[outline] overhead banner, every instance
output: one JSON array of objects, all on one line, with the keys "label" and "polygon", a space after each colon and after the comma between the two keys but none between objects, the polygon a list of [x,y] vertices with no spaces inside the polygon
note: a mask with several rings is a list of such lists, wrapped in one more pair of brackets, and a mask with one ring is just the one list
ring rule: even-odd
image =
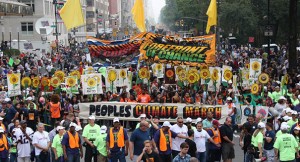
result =
[{"label": "overhead banner", "polygon": [[[159,116],[161,121],[165,121],[176,122],[176,117],[183,117],[185,120],[188,116],[193,119],[198,119],[196,118],[200,117],[205,120],[207,112],[212,112],[215,119],[219,120],[223,125],[225,119],[228,115],[228,107],[223,105],[195,105],[177,104],[175,105],[171,103],[159,104],[161,103],[150,103],[146,104],[138,103],[113,102],[112,102],[93,102],[89,103],[79,103],[80,111],[79,117],[82,119],[87,119],[91,115],[95,115],[96,119],[107,120],[113,120],[113,118],[117,117],[121,120],[128,121],[138,121],[141,114],[146,114],[149,119],[151,114],[151,116]],[[247,120],[247,116],[253,113],[251,109],[246,106],[241,106],[239,110],[240,110],[241,117],[240,118],[242,124]]]}]

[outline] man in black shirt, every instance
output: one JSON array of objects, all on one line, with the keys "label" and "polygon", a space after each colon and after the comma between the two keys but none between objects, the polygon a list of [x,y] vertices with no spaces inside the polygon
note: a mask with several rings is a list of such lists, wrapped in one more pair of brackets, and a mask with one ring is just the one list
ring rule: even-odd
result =
[{"label": "man in black shirt", "polygon": [[39,116],[38,111],[34,109],[35,105],[34,103],[29,103],[29,108],[30,108],[27,113],[26,116],[27,123],[28,127],[30,127],[34,132],[36,129],[37,122],[38,124],[40,120]]},{"label": "man in black shirt", "polygon": [[140,162],[142,160],[145,162],[149,162],[147,161],[154,162],[161,162],[161,161],[158,154],[152,151],[152,144],[150,140],[146,140],[144,143],[144,147],[145,146],[142,153],[138,156],[137,161],[138,162]]},{"label": "man in black shirt", "polygon": [[223,126],[220,128],[220,132],[222,140],[222,158],[224,162],[232,162],[232,158],[233,160],[235,157],[234,149],[233,134],[233,130],[231,126],[231,117],[227,117],[225,121]]},{"label": "man in black shirt", "polygon": [[189,145],[189,147],[188,154],[192,157],[196,157],[196,150],[197,152],[196,143],[194,141],[194,132],[191,128],[189,131],[188,129],[188,134],[189,138],[184,141]]}]

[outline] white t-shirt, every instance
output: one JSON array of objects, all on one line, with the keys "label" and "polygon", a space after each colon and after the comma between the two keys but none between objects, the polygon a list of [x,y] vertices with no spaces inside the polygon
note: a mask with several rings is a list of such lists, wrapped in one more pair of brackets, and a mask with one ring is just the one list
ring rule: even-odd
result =
[{"label": "white t-shirt", "polygon": [[202,130],[200,133],[198,130],[194,132],[194,142],[196,143],[197,151],[198,152],[205,152],[206,150],[206,143],[207,139],[211,138],[210,137],[208,133],[203,129]]},{"label": "white t-shirt", "polygon": [[[18,157],[30,157],[31,151],[31,145],[30,147],[31,143],[30,142],[23,133],[20,128],[18,128],[15,133],[16,139],[18,141],[20,140],[22,142],[18,142],[17,147],[18,155]],[[28,127],[26,129],[26,133],[32,140],[33,136],[33,132],[34,133],[32,129]]]},{"label": "white t-shirt", "polygon": [[[41,147],[46,147],[48,146],[48,142],[50,142],[50,141],[48,133],[49,132],[43,131],[43,133],[41,133],[37,131],[37,132],[34,133],[33,138],[32,144],[37,144]],[[40,155],[40,153],[42,150],[36,147],[35,148],[35,154],[36,156]]]},{"label": "white t-shirt", "polygon": [[[181,127],[180,127],[176,124],[174,125],[169,129],[172,131],[178,134],[185,135],[183,136],[188,136],[187,131],[188,133],[188,129],[186,125],[184,125]],[[174,139],[173,137],[172,142],[172,150],[180,151],[180,145],[186,140],[178,137],[177,137]]]},{"label": "white t-shirt", "polygon": [[228,115],[231,113],[232,113],[231,116],[235,114],[233,113],[231,112],[234,111],[233,107],[234,108],[236,108],[235,104],[233,103],[231,103],[231,108],[228,104],[227,102],[225,105],[226,106],[228,106]]}]

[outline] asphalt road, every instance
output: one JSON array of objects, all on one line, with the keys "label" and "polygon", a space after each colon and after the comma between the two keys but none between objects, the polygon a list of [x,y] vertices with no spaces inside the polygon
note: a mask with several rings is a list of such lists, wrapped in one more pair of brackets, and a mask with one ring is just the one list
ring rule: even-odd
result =
[{"label": "asphalt road", "polygon": [[[243,149],[242,151],[239,145],[239,135],[234,135],[234,139],[235,145],[234,150],[235,148],[235,159],[233,159],[233,162],[243,162],[243,157],[244,159],[243,154]],[[127,156],[126,159],[127,162],[131,162],[131,159],[130,161],[129,156]],[[80,162],[84,162],[84,159],[81,159]],[[130,131],[129,136],[131,133]]]}]

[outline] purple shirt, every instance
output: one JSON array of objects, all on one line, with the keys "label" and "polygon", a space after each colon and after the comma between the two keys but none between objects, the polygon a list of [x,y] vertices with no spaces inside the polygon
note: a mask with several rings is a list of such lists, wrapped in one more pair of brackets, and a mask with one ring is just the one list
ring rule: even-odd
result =
[{"label": "purple shirt", "polygon": [[[156,131],[156,132],[154,136],[154,140],[159,151],[159,154],[163,154],[167,155],[172,153],[172,151],[170,147],[170,144],[167,144],[167,150],[165,151],[161,151],[159,145],[160,147],[160,130]],[[168,137],[168,131],[166,131],[164,132],[166,139],[167,140],[165,141],[170,142],[170,137]],[[170,130],[171,134],[171,138],[175,138],[177,137],[177,133],[174,132]]]},{"label": "purple shirt", "polygon": [[[69,136],[67,132],[63,135],[63,138],[61,144],[64,145],[65,145],[67,154],[79,155],[79,148],[73,148],[75,149],[70,148],[69,143]],[[81,143],[80,137],[79,140],[79,146]],[[79,135],[77,136],[79,137]]]}]

